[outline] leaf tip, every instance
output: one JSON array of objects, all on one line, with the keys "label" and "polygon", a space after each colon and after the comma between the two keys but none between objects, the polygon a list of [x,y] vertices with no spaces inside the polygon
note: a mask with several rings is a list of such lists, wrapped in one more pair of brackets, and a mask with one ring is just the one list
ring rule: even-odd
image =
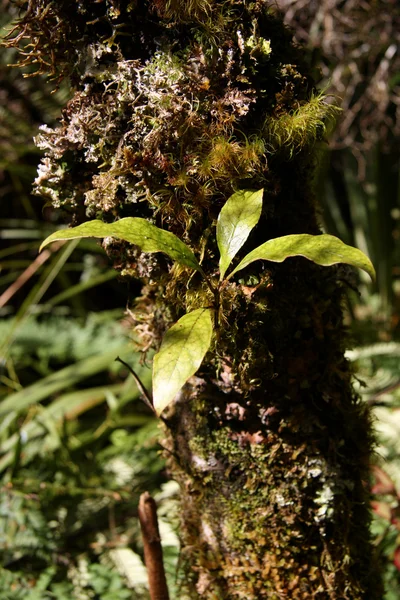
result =
[{"label": "leaf tip", "polygon": [[41,253],[46,246],[51,242],[47,240],[49,239],[45,239],[41,244],[39,248],[39,251],[37,252]]},{"label": "leaf tip", "polygon": [[371,261],[369,269],[367,271],[371,279],[372,283],[375,283],[377,279],[377,274],[372,262]]}]

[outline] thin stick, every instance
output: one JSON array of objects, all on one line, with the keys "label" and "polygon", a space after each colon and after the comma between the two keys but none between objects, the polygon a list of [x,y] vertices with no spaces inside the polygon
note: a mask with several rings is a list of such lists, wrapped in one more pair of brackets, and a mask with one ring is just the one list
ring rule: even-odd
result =
[{"label": "thin stick", "polygon": [[130,372],[134,378],[137,385],[141,393],[141,398],[145,404],[146,404],[155,415],[158,418],[168,427],[170,427],[168,420],[162,416],[158,414],[154,406],[153,400],[151,394],[147,390],[137,374],[132,368],[129,364],[124,361],[118,356],[115,360],[119,362],[125,366]]},{"label": "thin stick", "polygon": [[19,276],[0,297],[0,307],[5,306],[9,301],[19,290],[51,256],[55,251],[60,249],[65,243],[64,241],[60,241],[53,245],[51,249],[47,249],[40,253],[35,259]]},{"label": "thin stick", "polygon": [[142,382],[139,377],[128,363],[127,363],[118,356],[115,360],[119,362],[125,366],[130,372],[134,378],[137,385],[142,395],[142,398],[145,403],[152,411],[152,412],[156,414],[156,411],[154,407],[152,399],[150,395]]},{"label": "thin stick", "polygon": [[52,254],[49,250],[45,250],[35,258],[35,259],[4,292],[0,298],[0,307],[5,306],[13,296],[35,273],[48,259]]},{"label": "thin stick", "polygon": [[159,532],[157,515],[155,502],[148,492],[144,492],[140,497],[138,510],[138,514],[143,538],[145,563],[147,569],[149,585],[150,595],[151,600],[169,600],[169,596],[164,567],[162,549]]}]

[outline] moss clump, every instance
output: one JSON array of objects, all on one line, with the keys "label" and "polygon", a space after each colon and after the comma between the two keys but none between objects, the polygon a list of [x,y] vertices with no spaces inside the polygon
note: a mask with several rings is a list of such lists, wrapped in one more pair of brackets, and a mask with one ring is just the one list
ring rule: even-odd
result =
[{"label": "moss clump", "polygon": [[284,151],[291,159],[297,154],[307,149],[312,149],[318,141],[323,140],[330,125],[334,120],[339,111],[338,107],[332,104],[328,104],[326,98],[322,95],[316,95],[311,97],[307,103],[289,112],[284,112],[277,117],[267,118],[263,130],[266,140],[266,145],[270,152],[274,152]]},{"label": "moss clump", "polygon": [[[26,39],[32,39],[32,52],[23,55],[23,63],[34,62],[42,69],[49,68],[52,75],[69,76],[76,92],[63,112],[59,128],[43,127],[36,141],[45,154],[36,181],[36,191],[70,214],[75,224],[90,218],[99,218],[110,221],[127,216],[145,217],[179,235],[200,255],[210,276],[217,272],[218,262],[213,225],[224,201],[236,189],[265,187],[264,214],[258,229],[258,240],[265,241],[263,230],[273,224],[275,198],[287,174],[278,175],[273,163],[278,149],[293,146],[306,162],[310,160],[312,147],[322,131],[324,118],[331,110],[321,99],[315,100],[307,70],[290,41],[290,36],[264,2],[128,2],[105,0],[96,3],[76,2],[77,13],[72,20],[71,6],[64,1],[50,4],[37,0],[29,4],[19,26],[20,32],[8,43],[17,44]],[[141,277],[148,283],[154,282],[156,273],[160,287],[167,286],[167,299],[176,303],[175,318],[202,297],[199,278],[189,279],[185,272],[173,271],[173,285],[167,271],[172,267],[164,259],[135,256],[122,244],[119,260],[113,244],[112,258],[122,272]],[[243,304],[230,289],[225,296],[221,317],[227,319],[233,308]],[[293,120],[292,134],[286,133],[288,117]],[[257,244],[257,232],[252,241]]]}]

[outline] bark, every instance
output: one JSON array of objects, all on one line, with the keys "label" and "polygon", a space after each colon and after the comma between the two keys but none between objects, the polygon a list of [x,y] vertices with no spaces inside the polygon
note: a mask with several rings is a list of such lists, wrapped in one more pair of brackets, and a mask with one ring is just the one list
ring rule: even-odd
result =
[{"label": "bark", "polygon": [[258,375],[257,390],[250,393],[217,391],[207,380],[199,380],[183,394],[173,419],[170,447],[180,459],[172,465],[173,474],[181,484],[183,515],[182,531],[183,551],[192,580],[187,598],[292,598],[297,599],[320,598],[382,598],[382,593],[370,543],[368,493],[366,488],[370,444],[368,415],[352,392],[348,367],[343,358],[340,300],[332,275],[286,265],[275,274],[264,313],[243,315],[243,326],[257,342],[254,356],[248,358]]},{"label": "bark", "polygon": [[[202,266],[211,281],[218,278],[218,256],[215,239],[215,220],[223,204],[235,189],[264,189],[263,215],[243,250],[244,254],[269,238],[292,233],[318,233],[318,209],[311,189],[318,147],[323,142],[327,122],[335,111],[314,88],[309,70],[289,33],[265,2],[181,0],[74,2],[63,0],[50,5],[43,0],[31,0],[11,45],[30,38],[30,61],[55,77],[69,76],[76,92],[63,113],[59,128],[44,130],[37,142],[46,153],[38,172],[37,191],[71,214],[74,224],[95,216],[108,222],[126,216],[142,216],[183,238],[202,259]],[[352,391],[350,370],[344,358],[346,339],[340,307],[348,273],[344,267],[320,268],[298,257],[281,264],[255,263],[223,287],[215,344],[198,372],[165,415],[171,472],[181,484],[182,518],[182,598],[223,599],[380,599],[382,595],[369,533],[368,466],[371,443],[369,416]],[[214,299],[200,277],[158,255],[146,255],[122,242],[105,240],[104,247],[123,275],[141,277],[145,285],[134,310],[143,348],[158,348],[165,329],[187,311],[209,305]]]}]

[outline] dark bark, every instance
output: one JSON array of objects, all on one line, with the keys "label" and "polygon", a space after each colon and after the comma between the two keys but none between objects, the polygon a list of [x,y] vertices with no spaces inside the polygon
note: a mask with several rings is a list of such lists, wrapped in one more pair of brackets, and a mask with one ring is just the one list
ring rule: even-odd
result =
[{"label": "dark bark", "polygon": [[[369,420],[365,409],[352,394],[348,365],[343,358],[340,300],[333,277],[316,269],[302,269],[295,262],[276,271],[264,315],[249,313],[261,348],[256,351],[258,378],[258,389],[246,395],[239,390],[225,393],[201,379],[185,391],[174,414],[170,448],[179,458],[179,462],[171,467],[182,488],[184,556],[192,567],[190,597],[213,598],[331,598],[381,598],[379,578],[370,545],[368,492]],[[229,378],[229,370],[225,368],[224,382]]]},{"label": "dark bark", "polygon": [[[74,224],[94,216],[109,221],[126,216],[143,216],[184,239],[202,259],[202,266],[211,281],[218,278],[218,257],[213,226],[222,205],[235,189],[264,189],[263,213],[243,252],[269,239],[291,233],[319,233],[317,212],[312,186],[317,149],[334,109],[314,90],[312,77],[290,35],[263,0],[188,1],[181,0],[76,2],[59,1],[52,6],[42,0],[32,0],[18,30],[33,41],[31,60],[55,76],[68,74],[77,92],[64,111],[59,129],[44,131],[37,142],[46,152],[37,181],[37,191],[73,215]],[[215,344],[196,376],[190,380],[173,406],[165,413],[171,470],[182,489],[183,596],[211,600],[237,598],[379,600],[382,596],[369,535],[368,463],[371,444],[369,416],[352,391],[350,370],[343,356],[346,342],[341,310],[345,268],[320,268],[298,257],[276,265],[258,262],[223,287]],[[141,277],[145,284],[142,297],[136,302],[137,328],[144,346],[158,348],[165,329],[188,310],[209,305],[214,299],[200,278],[158,256],[146,255],[124,243],[106,241],[104,247],[122,273]]]}]

